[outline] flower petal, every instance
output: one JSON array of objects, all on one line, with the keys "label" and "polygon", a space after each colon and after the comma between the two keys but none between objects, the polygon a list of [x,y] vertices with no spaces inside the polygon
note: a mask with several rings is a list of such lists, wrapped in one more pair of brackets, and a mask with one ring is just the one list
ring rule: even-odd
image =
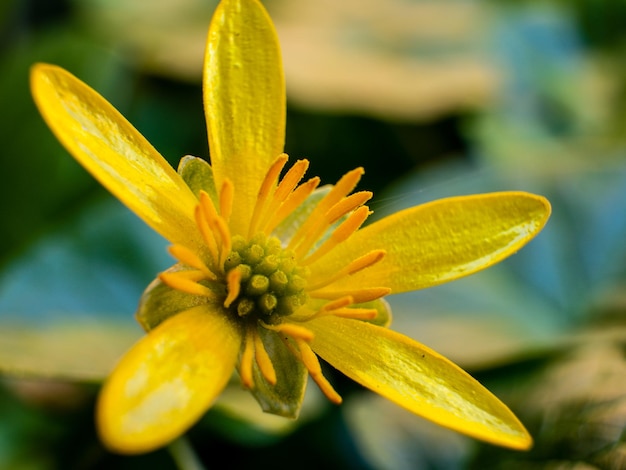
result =
[{"label": "flower petal", "polygon": [[333,317],[322,317],[306,324],[316,334],[311,346],[317,354],[348,377],[397,404],[416,414],[443,426],[491,443],[517,449],[528,449],[532,444],[532,438],[514,414],[500,401],[467,373],[442,356],[422,345],[394,331],[364,322]]},{"label": "flower petal", "polygon": [[180,435],[198,420],[227,384],[234,370],[241,342],[241,332],[220,312],[214,312],[203,306],[198,306],[169,318],[140,340],[122,359],[103,387],[98,404],[97,415],[100,434],[103,441],[109,448],[117,452],[130,454],[150,451],[166,444]]},{"label": "flower petal", "polygon": [[209,30],[204,72],[204,99],[211,160],[217,187],[227,178],[234,183],[236,199],[231,222],[234,234],[245,234],[260,185],[271,163],[282,153],[285,135],[285,104],[286,96],[279,43],[272,23],[261,3],[255,0],[225,0],[220,2],[214,14]]},{"label": "flower petal", "polygon": [[104,186],[155,230],[171,242],[195,246],[199,239],[194,237],[196,233],[193,212],[197,201],[193,194],[169,164],[121,114],[99,94],[64,69],[49,64],[36,64],[31,71],[31,87],[34,99],[45,121],[66,149]]},{"label": "flower petal", "polygon": [[387,255],[378,263],[367,269],[339,281],[327,289],[345,290],[384,286],[392,288],[392,293],[410,291],[443,283],[478,271],[496,263],[517,251],[529,241],[543,228],[550,214],[550,205],[544,197],[522,192],[503,192],[442,199],[401,211],[376,222],[360,230],[311,267],[311,279],[322,279],[330,272],[335,272],[343,267],[347,260],[352,260],[374,249],[384,249]]}]

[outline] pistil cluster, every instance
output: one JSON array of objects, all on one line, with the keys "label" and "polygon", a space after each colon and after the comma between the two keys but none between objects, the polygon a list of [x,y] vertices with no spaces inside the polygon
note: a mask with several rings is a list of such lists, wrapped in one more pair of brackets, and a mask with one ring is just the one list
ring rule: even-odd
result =
[{"label": "pistil cluster", "polygon": [[279,239],[275,237],[268,237],[262,233],[257,233],[249,242],[240,236],[234,236],[232,240],[232,251],[227,257],[224,264],[224,270],[229,273],[236,269],[240,277],[239,295],[233,302],[226,305],[240,317],[246,317],[260,320],[268,324],[277,324],[281,322],[283,317],[289,316],[299,307],[306,303],[307,297],[305,290],[306,282],[307,268],[298,266],[293,252],[289,250],[284,250]]},{"label": "pistil cluster", "polygon": [[371,211],[363,204],[373,195],[365,190],[350,194],[360,179],[362,168],[348,173],[326,192],[289,240],[281,241],[272,232],[309,197],[318,186],[319,178],[312,178],[303,184],[299,184],[308,166],[308,160],[298,160],[280,180],[279,174],[287,161],[287,155],[280,155],[270,167],[261,185],[246,236],[231,233],[229,221],[234,198],[234,186],[229,180],[225,180],[215,201],[206,192],[200,191],[195,215],[197,226],[205,244],[201,252],[179,245],[170,246],[170,252],[180,263],[180,269],[161,273],[159,279],[170,287],[202,298],[220,308],[241,324],[244,335],[238,369],[244,386],[254,389],[253,368],[256,363],[265,382],[274,385],[277,379],[273,361],[263,343],[259,329],[275,331],[284,344],[304,366],[329,399],[337,403],[342,400],[323,375],[317,358],[310,346],[314,334],[306,326],[306,322],[323,315],[331,315],[362,320],[371,320],[378,314],[375,309],[362,307],[357,304],[375,300],[390,292],[386,287],[355,289],[348,292],[330,290],[333,283],[379,262],[385,255],[384,250],[374,250],[350,262],[331,276],[310,276],[310,266],[357,231]]}]

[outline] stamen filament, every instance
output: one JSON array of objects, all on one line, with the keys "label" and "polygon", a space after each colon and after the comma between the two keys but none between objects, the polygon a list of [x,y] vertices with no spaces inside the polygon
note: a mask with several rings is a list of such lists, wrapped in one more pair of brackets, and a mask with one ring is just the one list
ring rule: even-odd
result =
[{"label": "stamen filament", "polygon": [[277,182],[279,175],[287,161],[289,157],[285,154],[280,154],[276,159],[266,174],[259,190],[256,203],[252,213],[248,236],[252,237],[257,230],[257,225],[263,212],[272,188]]},{"label": "stamen filament", "polygon": [[301,261],[301,265],[307,265],[317,260],[330,251],[340,243],[344,241],[357,231],[371,213],[371,212],[367,206],[362,206],[357,209],[343,222],[336,228],[328,239],[309,256]]},{"label": "stamen filament", "polygon": [[240,376],[243,386],[249,389],[252,389],[254,385],[253,374],[252,367],[253,369],[254,349],[254,334],[252,330],[253,327],[250,327],[245,337],[245,345],[240,360],[239,370]]},{"label": "stamen filament", "polygon": [[218,259],[219,266],[223,266],[226,259],[231,250],[232,246],[232,242],[229,228],[225,220],[220,217],[216,219],[216,224],[221,240],[219,261]]},{"label": "stamen filament", "polygon": [[314,336],[312,331],[304,327],[296,325],[292,323],[281,323],[276,325],[272,325],[261,322],[262,326],[266,328],[271,330],[276,331],[284,335],[297,339],[309,342],[313,340]]},{"label": "stamen filament", "polygon": [[165,272],[158,275],[159,279],[170,287],[193,295],[197,295],[211,298],[217,300],[218,296],[213,291],[207,287],[194,281],[183,275],[179,275],[177,272],[171,273]]},{"label": "stamen filament", "polygon": [[216,275],[211,271],[195,252],[182,245],[171,245],[168,249],[171,255],[177,259],[182,263],[201,271],[207,279],[213,280],[217,280]]},{"label": "stamen filament", "polygon": [[254,337],[255,355],[257,364],[265,380],[272,385],[275,385],[277,381],[276,373],[270,357],[266,350],[258,330],[255,328],[253,333]]},{"label": "stamen filament", "polygon": [[238,269],[233,269],[228,272],[226,277],[228,294],[223,304],[225,308],[229,308],[239,295],[240,291],[241,271]]},{"label": "stamen filament", "polygon": [[176,276],[180,277],[196,282],[206,279],[205,273],[199,270],[194,269],[192,270],[187,270],[175,271]]},{"label": "stamen filament", "polygon": [[218,254],[217,242],[216,241],[213,233],[209,225],[203,210],[200,203],[195,209],[195,212],[194,212],[196,223],[206,244],[212,258],[217,263],[219,257]]},{"label": "stamen filament", "polygon": [[267,222],[261,229],[267,234],[271,233],[277,226],[299,206],[303,203],[306,199],[316,188],[320,182],[320,177],[314,177],[296,188],[283,202],[280,206],[277,211],[270,215]]},{"label": "stamen filament", "polygon": [[[332,207],[354,189],[364,172],[362,168],[359,167],[345,174],[332,188],[329,192],[319,203],[291,240],[287,248],[293,250],[301,255],[305,254],[308,249],[329,226],[324,216],[328,211]],[[302,243],[306,246],[301,248]]]},{"label": "stamen filament", "polygon": [[309,165],[309,161],[305,159],[301,160],[298,160],[288,171],[284,176],[278,185],[272,198],[272,206],[282,203],[290,194],[304,175]]},{"label": "stamen filament", "polygon": [[342,308],[329,311],[321,311],[312,318],[316,318],[320,316],[331,315],[343,318],[355,319],[360,320],[373,320],[378,314],[377,309],[355,308]]},{"label": "stamen filament", "polygon": [[341,218],[366,202],[373,196],[373,193],[368,191],[363,191],[354,193],[338,202],[329,210],[325,216],[329,224],[332,224]]},{"label": "stamen filament", "polygon": [[216,257],[216,261],[220,267],[222,266],[231,249],[231,240],[230,231],[226,222],[223,218],[219,216],[209,195],[205,192],[201,190],[200,195],[200,205],[202,209],[208,225],[212,232],[217,242],[218,241],[216,235],[219,235],[219,244],[218,254]]},{"label": "stamen filament", "polygon": [[355,303],[361,303],[371,301],[387,295],[391,292],[391,288],[381,287],[373,287],[371,288],[353,289],[346,291],[326,291],[322,289],[313,291],[308,293],[311,298],[324,299],[332,300],[349,295],[353,297]]},{"label": "stamen filament", "polygon": [[386,254],[385,250],[373,250],[358,258],[332,276],[327,276],[325,272],[316,283],[314,278],[309,278],[308,289],[314,291],[333,283],[342,278],[354,274],[375,264],[382,260]]},{"label": "stamen filament", "polygon": [[328,302],[321,307],[320,311],[325,312],[329,312],[338,309],[346,307],[354,303],[354,298],[350,295],[345,296]]},{"label": "stamen filament", "polygon": [[339,404],[342,402],[342,398],[334,389],[324,376],[322,372],[318,358],[307,343],[301,340],[295,339],[300,352],[300,358],[302,362],[307,369],[312,379],[316,382],[320,389],[332,403]]}]

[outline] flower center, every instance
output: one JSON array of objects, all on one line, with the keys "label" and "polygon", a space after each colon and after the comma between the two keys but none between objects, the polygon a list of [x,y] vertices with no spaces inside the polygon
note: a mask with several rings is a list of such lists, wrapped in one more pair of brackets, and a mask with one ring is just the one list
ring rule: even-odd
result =
[{"label": "flower center", "polygon": [[281,322],[282,317],[289,316],[298,308],[306,303],[307,295],[305,291],[307,268],[298,266],[293,251],[283,249],[279,238],[259,233],[248,241],[237,235],[232,237],[232,247],[224,262],[224,270],[229,278],[232,271],[237,270],[239,279],[238,294],[229,304],[228,308],[239,316],[262,320],[268,324],[276,324]]}]

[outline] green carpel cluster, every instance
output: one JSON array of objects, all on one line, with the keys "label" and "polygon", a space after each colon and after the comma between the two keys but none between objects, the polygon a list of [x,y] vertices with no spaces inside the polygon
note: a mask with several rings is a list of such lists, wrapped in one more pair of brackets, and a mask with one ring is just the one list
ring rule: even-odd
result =
[{"label": "green carpel cluster", "polygon": [[280,323],[281,318],[289,315],[306,302],[307,296],[304,290],[306,283],[306,269],[298,266],[293,253],[284,249],[279,239],[259,233],[247,242],[242,236],[234,236],[232,240],[232,250],[226,259],[224,265],[224,269],[227,273],[236,268],[241,273],[240,294],[229,308],[240,317],[255,318],[270,324]]}]

